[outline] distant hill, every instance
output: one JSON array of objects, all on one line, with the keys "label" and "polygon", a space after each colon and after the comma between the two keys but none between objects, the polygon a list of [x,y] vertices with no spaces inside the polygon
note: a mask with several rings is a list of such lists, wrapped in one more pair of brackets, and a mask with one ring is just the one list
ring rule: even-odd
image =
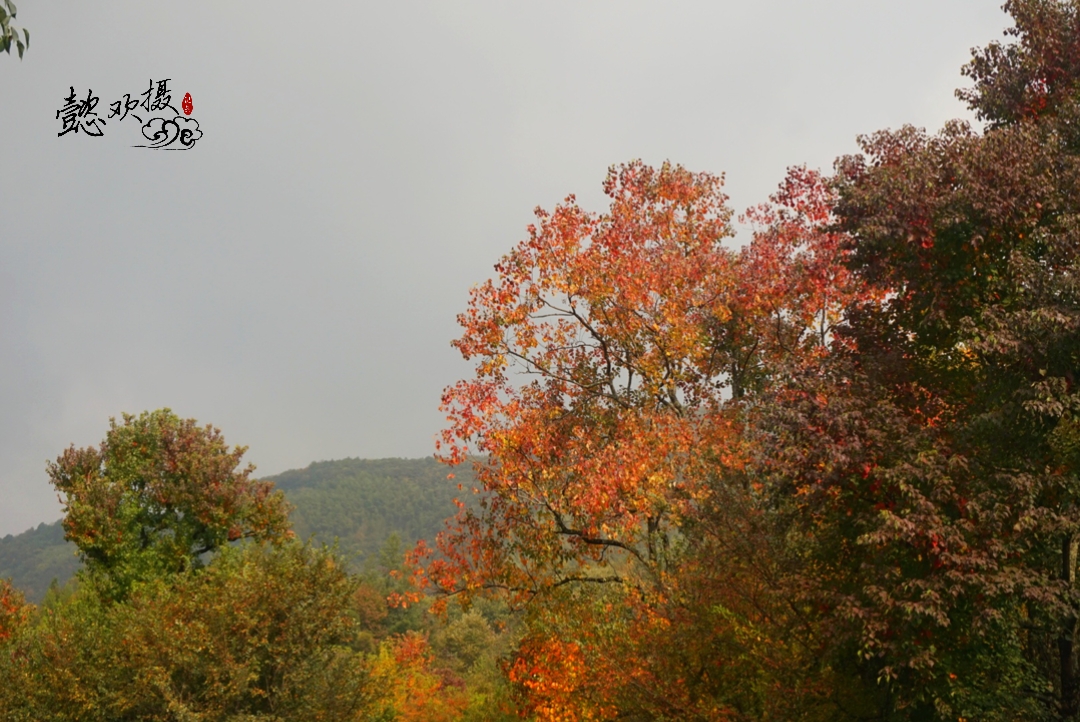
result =
[{"label": "distant hill", "polygon": [[[337,538],[340,552],[358,567],[368,555],[376,553],[391,534],[397,533],[407,549],[419,539],[432,539],[443,527],[444,520],[455,513],[454,497],[466,499],[472,480],[471,471],[464,467],[455,468],[456,480],[447,481],[448,467],[429,459],[349,459],[311,463],[308,467],[265,478],[276,483],[295,507],[292,517],[293,528],[301,539],[313,538],[329,544]],[[62,527],[58,521],[52,524],[42,524],[21,534],[0,538],[0,578],[10,577],[31,601],[40,601],[54,578],[62,584],[72,577],[80,565],[74,545],[64,540]],[[466,492],[457,491],[457,482],[463,482]]]},{"label": "distant hill", "polygon": [[[274,481],[296,508],[292,516],[293,529],[302,540],[310,536],[328,543],[337,537],[341,553],[355,562],[376,553],[391,534],[396,532],[406,546],[411,546],[419,539],[431,539],[444,528],[444,520],[456,512],[453,498],[472,496],[467,491],[472,482],[471,470],[460,467],[454,470],[457,480],[448,480],[449,467],[429,459],[386,459],[374,460],[350,459],[313,463],[304,469],[289,471],[267,479]],[[457,490],[457,482],[462,482],[466,491],[462,493]]]},{"label": "distant hill", "polygon": [[25,592],[28,599],[36,602],[41,600],[53,579],[57,579],[61,584],[73,576],[80,565],[75,546],[65,540],[60,520],[50,524],[42,524],[18,535],[8,535],[0,540],[0,578],[11,578],[14,584]]}]

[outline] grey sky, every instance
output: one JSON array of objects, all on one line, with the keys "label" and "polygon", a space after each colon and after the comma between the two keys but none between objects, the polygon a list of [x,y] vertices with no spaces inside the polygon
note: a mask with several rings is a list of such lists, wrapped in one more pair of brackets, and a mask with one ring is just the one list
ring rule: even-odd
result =
[{"label": "grey sky", "polygon": [[[328,458],[429,455],[440,423],[439,393],[469,369],[449,346],[470,286],[490,276],[492,264],[523,236],[535,205],[550,207],[571,191],[593,211],[603,208],[600,184],[609,165],[639,158],[725,174],[735,210],[765,199],[793,163],[828,168],[835,156],[854,150],[855,135],[908,122],[934,129],[965,112],[952,95],[971,47],[999,38],[1008,21],[996,0],[775,0],[692,2],[246,2],[22,1],[18,21],[32,31],[32,45],[24,60],[0,58],[0,535],[60,516],[43,465],[69,444],[97,444],[111,416],[165,406],[219,427],[267,474]],[[72,133],[58,139],[55,115],[70,87],[100,96],[99,114],[124,93],[139,94],[151,79],[171,78],[175,106],[188,91],[205,135],[189,152],[167,152],[128,147],[139,137],[136,122],[110,120],[101,139]]]}]

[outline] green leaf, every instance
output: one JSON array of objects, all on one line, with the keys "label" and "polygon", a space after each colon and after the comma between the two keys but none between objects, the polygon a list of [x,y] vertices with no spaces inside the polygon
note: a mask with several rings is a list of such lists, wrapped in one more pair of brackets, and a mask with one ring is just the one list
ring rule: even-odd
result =
[{"label": "green leaf", "polygon": [[28,48],[30,43],[30,34],[28,30],[24,28],[23,31],[25,38],[26,43],[26,47]]}]

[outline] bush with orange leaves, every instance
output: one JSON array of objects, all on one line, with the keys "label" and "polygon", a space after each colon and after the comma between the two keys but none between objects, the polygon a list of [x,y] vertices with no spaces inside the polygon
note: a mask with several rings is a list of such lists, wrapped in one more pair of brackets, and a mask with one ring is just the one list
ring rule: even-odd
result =
[{"label": "bush with orange leaves", "polygon": [[468,697],[461,681],[440,673],[434,667],[434,658],[426,637],[420,633],[410,632],[384,642],[375,663],[375,674],[388,682],[390,687],[390,703],[396,714],[395,719],[405,722],[449,722],[460,719],[468,704]]},{"label": "bush with orange leaves", "polygon": [[13,635],[27,623],[33,610],[33,605],[26,603],[23,593],[11,585],[10,579],[0,580],[0,643],[4,643],[11,639]]}]

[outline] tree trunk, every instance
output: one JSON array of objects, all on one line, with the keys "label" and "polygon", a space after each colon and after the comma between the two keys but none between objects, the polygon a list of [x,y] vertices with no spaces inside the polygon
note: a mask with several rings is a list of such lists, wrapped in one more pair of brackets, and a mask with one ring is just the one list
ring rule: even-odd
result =
[{"label": "tree trunk", "polygon": [[[1077,621],[1077,616],[1070,599],[1071,611],[1063,621],[1058,642],[1060,662],[1061,715],[1065,719],[1072,719],[1077,714],[1077,684],[1075,663],[1074,644]],[[1062,556],[1061,579],[1067,583],[1070,589],[1075,585],[1078,543],[1077,535],[1067,534],[1062,543]]]}]

